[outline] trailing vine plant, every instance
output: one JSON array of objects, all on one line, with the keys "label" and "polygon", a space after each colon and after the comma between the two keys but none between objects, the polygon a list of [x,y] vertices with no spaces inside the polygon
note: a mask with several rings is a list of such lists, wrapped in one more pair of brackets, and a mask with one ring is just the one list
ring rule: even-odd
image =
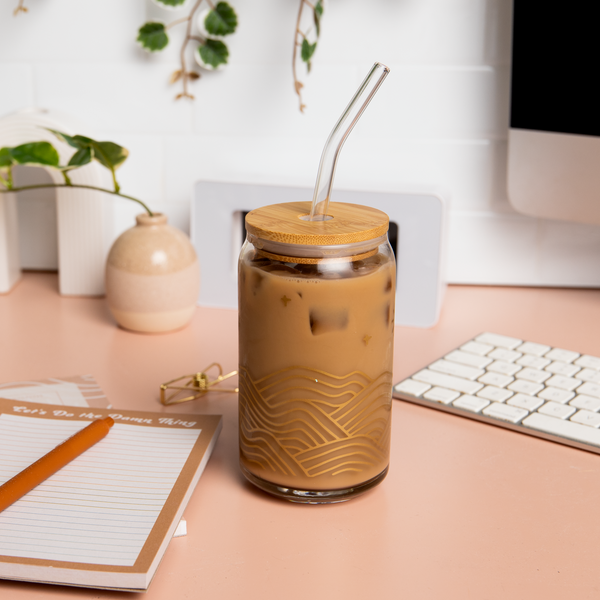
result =
[{"label": "trailing vine plant", "polygon": [[[192,42],[196,42],[197,46],[194,52],[194,57],[199,66],[212,71],[228,63],[229,49],[221,38],[235,33],[238,23],[237,14],[231,5],[222,0],[214,4],[212,0],[199,0],[195,0],[188,15],[167,24],[160,21],[150,21],[139,27],[137,40],[145,50],[151,53],[161,51],[169,44],[168,30],[178,25],[186,24],[185,36],[180,51],[180,68],[172,73],[169,82],[173,84],[181,80],[182,90],[174,99],[186,98],[195,99],[189,90],[189,83],[200,78],[200,73],[188,68],[186,56],[187,46]],[[299,100],[299,108],[302,113],[306,107],[302,100],[302,89],[304,85],[300,80],[297,73],[297,60],[298,56],[306,64],[307,72],[311,71],[311,60],[316,50],[321,31],[321,21],[324,10],[323,0],[318,0],[314,3],[309,0],[300,0],[294,35],[292,70],[295,91]],[[169,9],[176,9],[183,6],[188,0],[152,0],[160,6]],[[19,0],[14,12],[15,17],[20,12],[28,12],[23,0]],[[209,8],[201,12],[196,20],[196,33],[192,31],[196,15],[204,1]]]},{"label": "trailing vine plant", "polygon": [[[184,40],[180,52],[180,68],[173,72],[170,78],[171,84],[181,81],[182,85],[182,91],[176,95],[175,99],[185,98],[194,99],[193,95],[189,92],[189,83],[201,76],[197,71],[189,69],[186,62],[186,51],[189,44],[194,41],[197,45],[193,55],[199,66],[209,70],[217,69],[228,62],[229,52],[228,48],[221,38],[235,32],[238,22],[237,15],[234,9],[225,1],[220,1],[215,4],[210,0],[206,0],[208,9],[200,13],[199,17],[195,20],[196,13],[205,0],[195,0],[188,15],[167,24],[157,21],[150,21],[140,27],[137,39],[144,49],[150,52],[162,51],[169,43],[168,30],[177,25],[185,24],[186,28]],[[183,5],[187,0],[153,0],[159,5],[166,8],[177,8]],[[191,31],[196,20],[196,32]]]},{"label": "trailing vine plant", "polygon": [[[302,89],[305,85],[298,79],[296,65],[297,57],[300,56],[301,60],[306,63],[307,71],[310,74],[311,66],[311,60],[315,52],[320,35],[321,29],[321,20],[324,10],[322,0],[318,0],[314,5],[308,0],[300,0],[295,30],[292,69],[294,81],[294,88],[299,100],[299,108],[302,113],[306,106],[302,100]],[[304,11],[305,7],[309,11],[311,24],[309,28],[303,27],[306,19]]]},{"label": "trailing vine plant", "polygon": [[[72,147],[75,151],[66,165],[61,166],[58,152],[54,146],[46,141],[26,143],[15,147],[6,147],[0,148],[0,193],[16,192],[33,189],[46,188],[76,188],[96,190],[137,202],[145,209],[149,216],[154,216],[147,204],[138,199],[121,193],[116,177],[116,170],[122,165],[129,155],[128,150],[112,142],[104,141],[97,141],[81,135],[70,136],[54,130],[49,129],[58,139]],[[41,184],[22,186],[14,186],[13,168],[17,165],[21,165],[41,167],[49,167],[60,171],[64,179],[64,183]],[[111,172],[113,183],[113,190],[90,185],[73,183],[68,175],[71,171],[91,163],[94,159]]]}]

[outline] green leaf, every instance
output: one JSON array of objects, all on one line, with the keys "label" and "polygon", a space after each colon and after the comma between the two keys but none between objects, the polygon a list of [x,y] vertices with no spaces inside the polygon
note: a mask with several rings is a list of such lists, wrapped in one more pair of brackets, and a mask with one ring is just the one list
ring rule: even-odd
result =
[{"label": "green leaf", "polygon": [[310,71],[310,61],[317,47],[317,43],[310,44],[307,39],[303,39],[301,50],[301,59],[307,64]]},{"label": "green leaf", "polygon": [[166,7],[173,8],[179,7],[183,5],[186,1],[187,0],[155,0],[155,2]]},{"label": "green leaf", "polygon": [[10,149],[10,153],[15,163],[23,165],[28,164],[53,166],[56,167],[59,163],[59,155],[55,148],[48,142],[34,142],[20,145],[14,148]]},{"label": "green leaf", "polygon": [[88,148],[83,148],[74,153],[69,161],[68,166],[73,167],[80,167],[86,165],[92,161],[93,155],[91,147],[86,147]]},{"label": "green leaf", "polygon": [[168,45],[169,39],[166,33],[166,28],[164,24],[159,22],[146,22],[139,30],[137,40],[142,46],[142,47],[151,52],[159,51],[163,49]]},{"label": "green leaf", "polygon": [[237,15],[234,9],[226,2],[221,1],[217,3],[214,9],[210,10],[205,19],[204,24],[206,31],[210,34],[220,36],[228,35],[234,33],[238,24]]},{"label": "green leaf", "polygon": [[226,64],[229,54],[227,46],[222,41],[211,39],[207,39],[205,43],[199,46],[198,51],[201,58],[204,63],[215,68],[222,64]]},{"label": "green leaf", "polygon": [[70,136],[61,132],[50,129],[46,129],[55,135],[59,140],[77,149],[84,149],[90,146],[90,143],[94,141],[89,138],[80,135]]},{"label": "green leaf", "polygon": [[13,164],[13,160],[11,154],[11,148],[5,147],[0,149],[0,167],[8,167]]},{"label": "green leaf", "polygon": [[[94,143],[93,139],[80,135],[76,135],[72,137],[70,142],[67,142],[71,145],[77,148],[85,148],[89,146]],[[67,137],[69,136],[64,136]]]},{"label": "green leaf", "polygon": [[129,154],[128,150],[112,142],[98,142],[92,141],[91,147],[94,155],[93,157],[104,166],[113,171],[121,165],[127,158]]},{"label": "green leaf", "polygon": [[323,5],[321,0],[318,0],[314,8],[313,13],[313,18],[316,29],[316,34],[318,38],[320,35],[320,28],[321,18],[323,14]]},{"label": "green leaf", "polygon": [[78,150],[71,158],[68,166],[82,166],[95,159],[103,165],[111,170],[115,169],[125,161],[129,154],[128,150],[112,142],[107,141],[99,142],[88,137],[80,135],[70,136],[61,132],[49,129],[57,138]]}]

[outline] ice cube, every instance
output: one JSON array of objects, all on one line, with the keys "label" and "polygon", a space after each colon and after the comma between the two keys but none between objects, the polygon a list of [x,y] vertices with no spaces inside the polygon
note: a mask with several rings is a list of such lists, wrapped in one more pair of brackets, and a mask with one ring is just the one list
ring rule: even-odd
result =
[{"label": "ice cube", "polygon": [[273,273],[276,275],[297,275],[300,273],[295,269],[288,265],[281,263],[275,263],[263,267],[263,270],[269,272]]},{"label": "ice cube", "polygon": [[386,326],[390,324],[392,317],[391,303],[388,303],[384,308],[384,316],[385,324]]},{"label": "ice cube", "polygon": [[252,269],[250,282],[253,295],[256,295],[265,277],[258,269]]},{"label": "ice cube", "polygon": [[309,316],[310,328],[313,335],[319,335],[331,332],[344,330],[348,325],[349,318],[347,309],[316,308],[309,311]]}]

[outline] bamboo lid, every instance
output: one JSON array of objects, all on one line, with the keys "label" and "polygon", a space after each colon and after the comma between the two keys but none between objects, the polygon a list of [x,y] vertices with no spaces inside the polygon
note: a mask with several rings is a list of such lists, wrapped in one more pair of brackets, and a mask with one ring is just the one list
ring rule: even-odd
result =
[{"label": "bamboo lid", "polygon": [[350,244],[375,239],[384,235],[388,232],[389,219],[386,213],[371,207],[347,203],[330,203],[328,209],[329,220],[319,221],[308,221],[301,218],[310,214],[311,202],[293,202],[266,206],[252,211],[246,215],[246,228],[247,232],[261,239],[290,244],[307,245],[335,245]]}]

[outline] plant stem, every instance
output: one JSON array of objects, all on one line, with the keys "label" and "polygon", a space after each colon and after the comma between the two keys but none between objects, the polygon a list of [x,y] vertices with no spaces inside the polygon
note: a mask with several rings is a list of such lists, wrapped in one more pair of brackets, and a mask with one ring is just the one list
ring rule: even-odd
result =
[{"label": "plant stem", "polygon": [[120,187],[118,183],[116,178],[116,174],[114,168],[111,169],[114,187],[114,192],[117,194],[121,193],[120,192]]},{"label": "plant stem", "polygon": [[172,27],[182,23],[188,21],[190,17],[189,16],[183,17],[181,18],[171,22],[165,26],[166,31]]},{"label": "plant stem", "polygon": [[296,62],[298,51],[298,34],[303,35],[300,29],[300,27],[302,16],[305,0],[300,0],[299,8],[296,25],[294,39],[292,63],[292,68],[294,83],[294,88],[299,98],[299,106],[300,112],[304,112],[305,105],[302,102],[301,90],[303,85],[298,79],[296,71]]},{"label": "plant stem", "polygon": [[34,189],[49,188],[68,188],[72,189],[74,188],[94,190],[121,197],[138,203],[145,209],[149,216],[154,216],[153,212],[150,209],[145,203],[138,199],[121,193],[117,191],[109,190],[95,186],[80,184],[35,184],[37,185],[32,185],[0,189],[0,193],[16,192]]},{"label": "plant stem", "polygon": [[20,12],[27,13],[28,11],[27,7],[24,6],[24,0],[19,0],[18,6],[14,9],[13,14],[13,16],[17,16]]},{"label": "plant stem", "polygon": [[192,38],[191,31],[193,17],[203,0],[197,0],[186,19],[182,19],[181,22],[185,20],[187,21],[186,30],[186,34],[180,51],[181,73],[183,88],[183,93],[177,96],[180,97],[187,97],[193,99],[195,98],[188,91],[188,82],[189,78],[186,66],[185,53],[187,45]]}]

